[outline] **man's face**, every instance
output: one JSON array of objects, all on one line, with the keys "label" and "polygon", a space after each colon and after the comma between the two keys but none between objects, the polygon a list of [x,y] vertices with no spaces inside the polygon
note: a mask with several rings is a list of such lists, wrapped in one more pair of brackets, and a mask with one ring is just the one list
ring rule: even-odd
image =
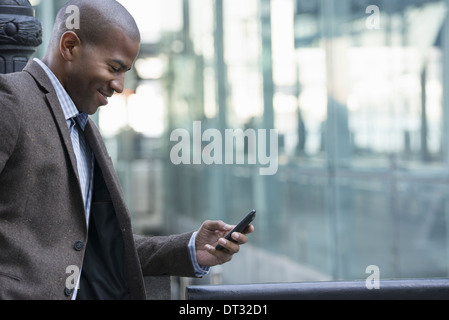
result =
[{"label": "man's face", "polygon": [[134,61],[138,54],[140,47],[139,42],[134,41],[120,31],[114,31],[109,34],[104,44],[98,45],[82,44],[78,58],[71,63],[70,69],[64,82],[65,88],[80,112],[84,112],[90,115],[94,114],[100,106],[104,106],[108,103],[107,98],[111,97],[115,92],[121,93],[124,88],[125,73],[130,70]]}]

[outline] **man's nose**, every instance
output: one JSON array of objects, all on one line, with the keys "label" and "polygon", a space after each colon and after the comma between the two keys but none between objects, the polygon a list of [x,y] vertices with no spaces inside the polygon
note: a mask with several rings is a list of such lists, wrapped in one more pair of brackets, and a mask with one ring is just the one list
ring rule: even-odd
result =
[{"label": "man's nose", "polygon": [[114,91],[118,93],[122,93],[124,89],[125,75],[124,73],[121,73],[117,75],[117,77],[113,80],[111,81],[110,86]]}]

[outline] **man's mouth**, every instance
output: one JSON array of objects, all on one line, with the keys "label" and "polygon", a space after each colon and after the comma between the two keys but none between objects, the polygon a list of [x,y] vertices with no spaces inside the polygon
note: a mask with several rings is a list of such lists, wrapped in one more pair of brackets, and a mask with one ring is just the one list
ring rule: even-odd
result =
[{"label": "man's mouth", "polygon": [[101,91],[102,90],[97,90],[100,95],[101,100],[102,104],[103,105],[107,105],[108,103],[108,98],[109,98],[113,95],[111,94],[107,94]]}]

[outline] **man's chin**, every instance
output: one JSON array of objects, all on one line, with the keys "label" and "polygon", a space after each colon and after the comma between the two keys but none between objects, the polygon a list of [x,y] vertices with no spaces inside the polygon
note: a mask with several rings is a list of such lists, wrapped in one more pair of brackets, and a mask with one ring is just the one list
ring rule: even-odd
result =
[{"label": "man's chin", "polygon": [[96,114],[98,110],[102,107],[104,106],[99,106],[97,107],[93,110],[89,111],[87,114],[91,116],[92,115]]},{"label": "man's chin", "polygon": [[83,109],[85,110],[80,110],[80,111],[85,113],[89,115],[90,116],[95,114],[101,106],[90,106],[90,107]]}]

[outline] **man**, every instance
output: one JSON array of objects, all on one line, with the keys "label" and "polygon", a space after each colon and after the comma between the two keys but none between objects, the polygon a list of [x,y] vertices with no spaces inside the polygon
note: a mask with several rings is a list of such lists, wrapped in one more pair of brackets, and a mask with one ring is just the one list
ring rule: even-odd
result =
[{"label": "man", "polygon": [[[221,221],[206,221],[197,232],[165,237],[144,237],[133,235],[129,216],[115,171],[99,132],[88,116],[95,113],[99,106],[106,105],[108,97],[123,90],[125,72],[130,69],[139,52],[140,35],[134,20],[124,7],[114,0],[71,0],[59,11],[48,50],[42,61],[35,59],[21,72],[0,77],[0,299],[145,299],[143,276],[152,275],[201,276],[208,272],[209,267],[227,262],[248,239],[246,234],[253,231],[252,225],[243,233],[233,233],[234,242],[223,239],[232,228]],[[69,29],[66,25],[68,6],[76,5],[80,13],[80,29]],[[214,249],[219,242],[226,250]],[[74,276],[72,281],[67,281],[69,276]]]}]

